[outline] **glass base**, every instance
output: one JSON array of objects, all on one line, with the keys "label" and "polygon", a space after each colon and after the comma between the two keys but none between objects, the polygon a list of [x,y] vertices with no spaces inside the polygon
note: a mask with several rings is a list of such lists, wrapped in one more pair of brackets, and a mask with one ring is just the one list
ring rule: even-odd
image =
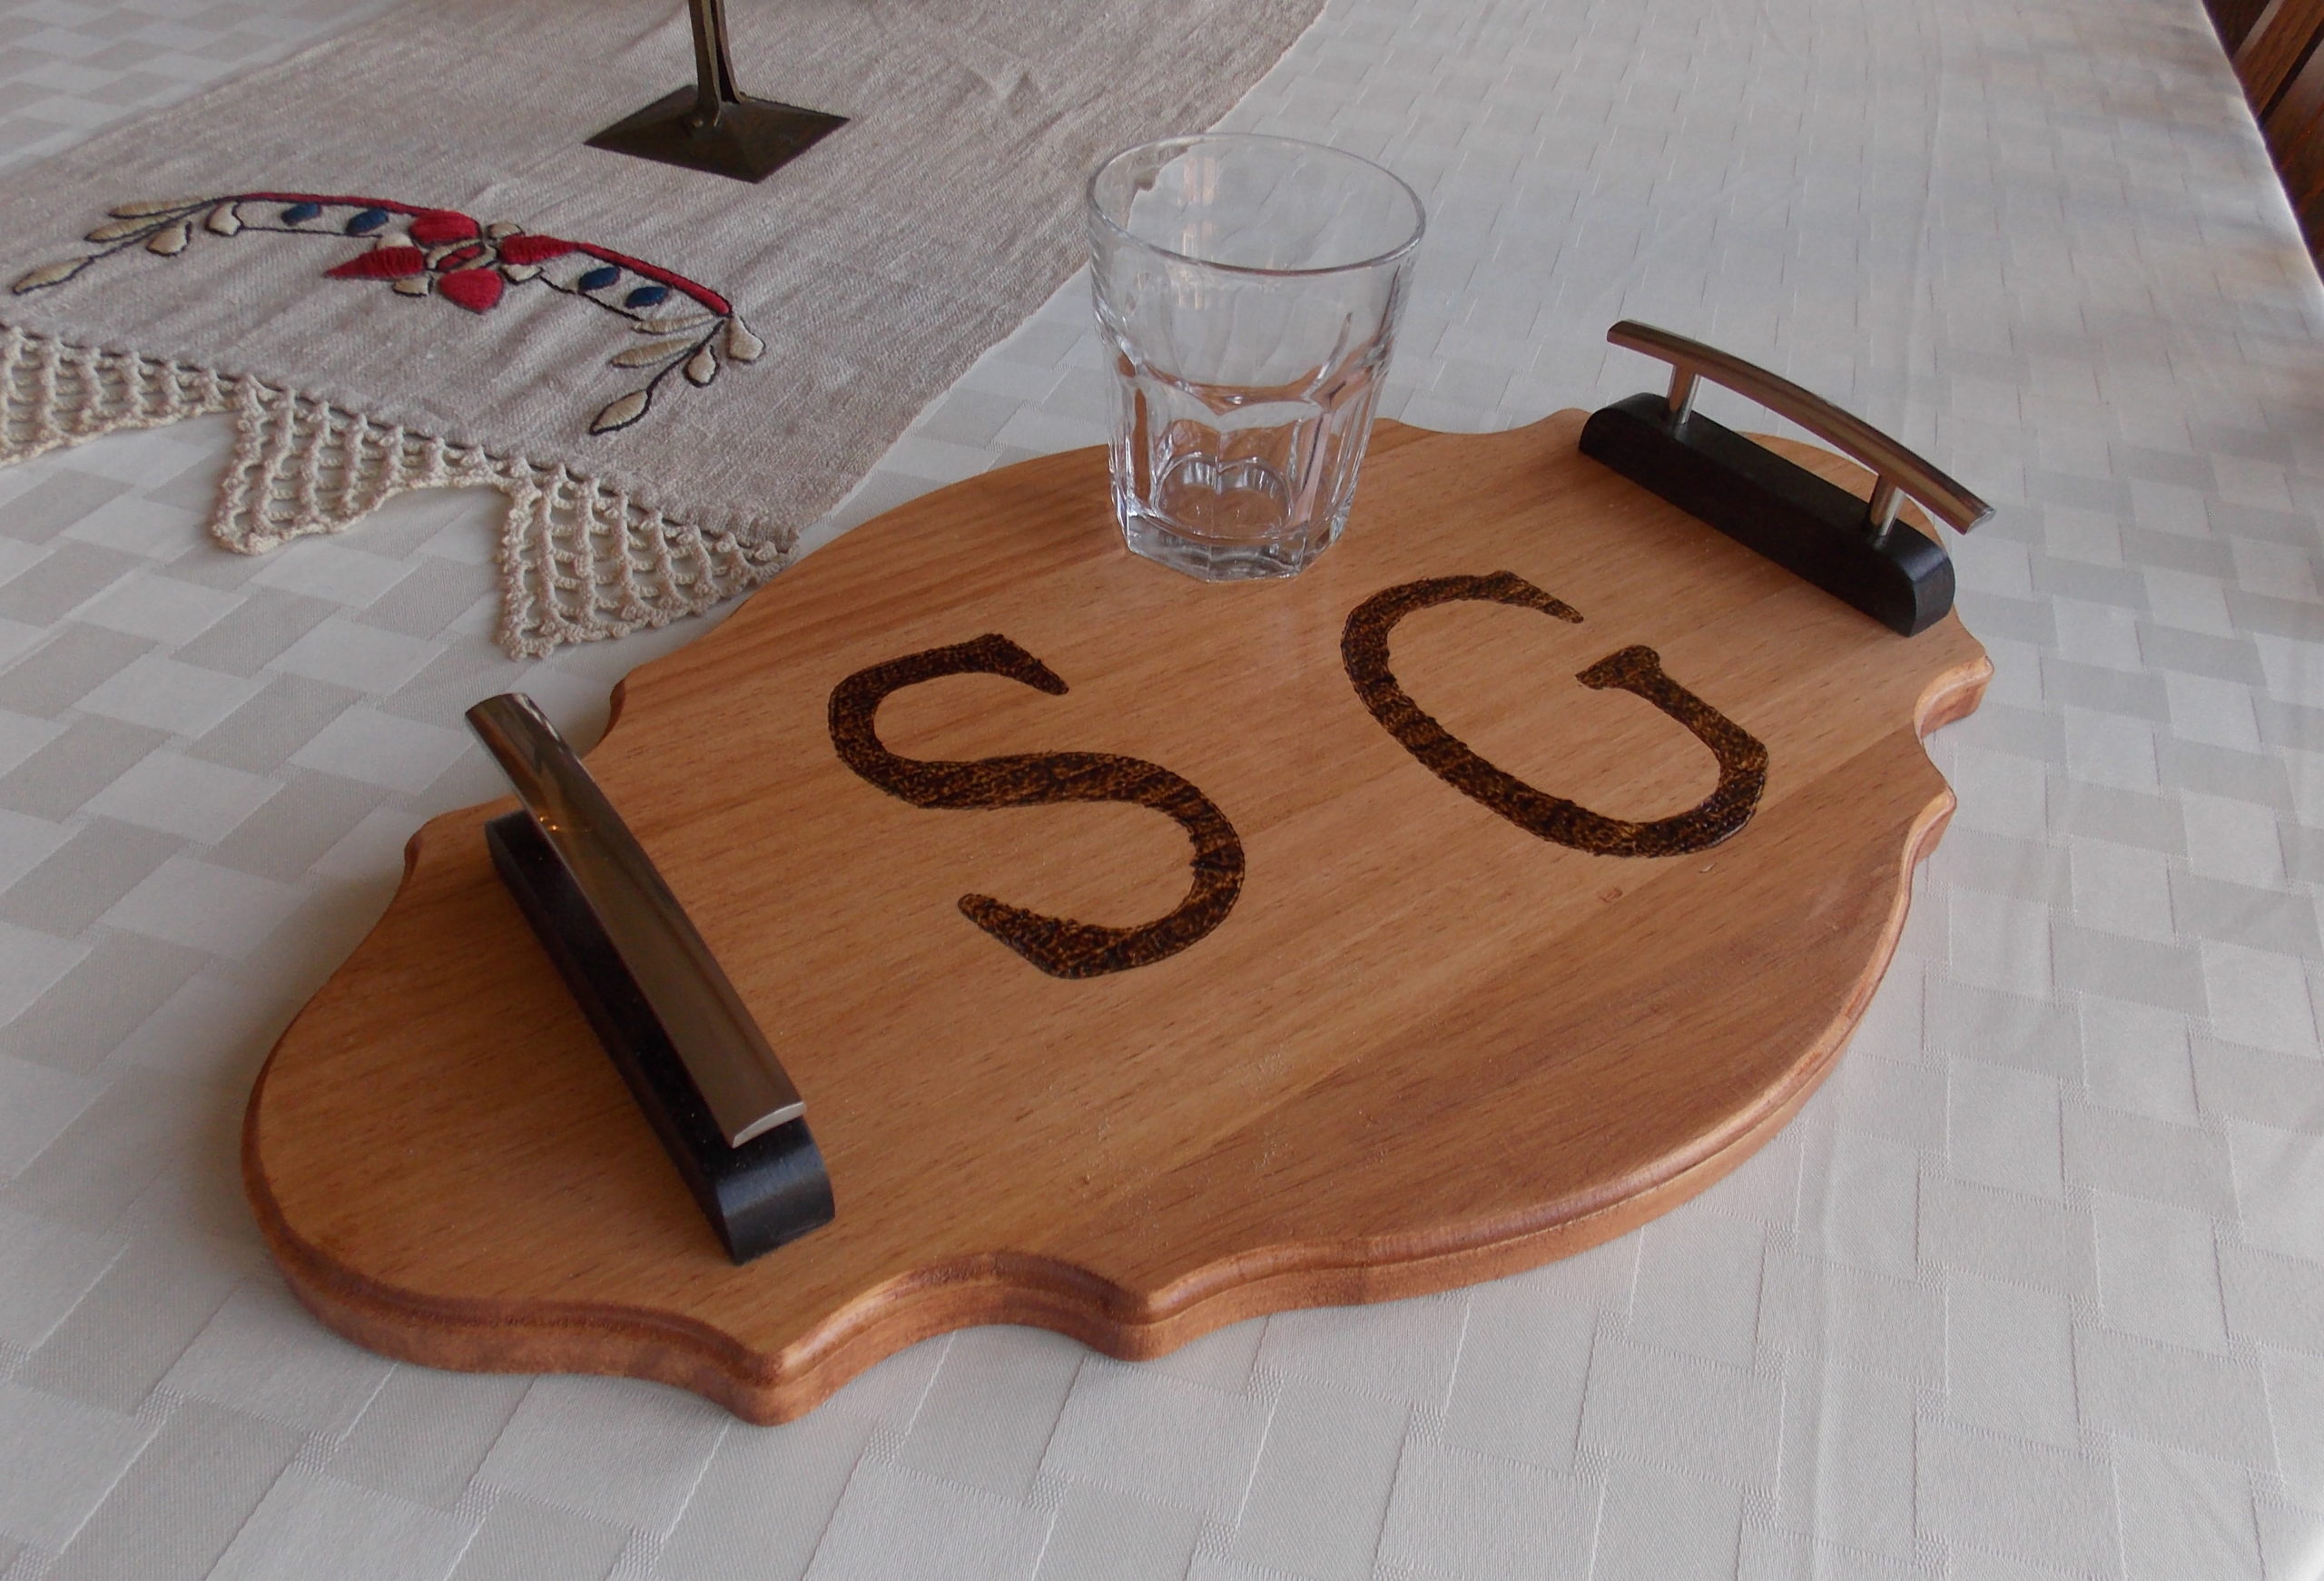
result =
[{"label": "glass base", "polygon": [[1338,537],[1345,516],[1305,533],[1267,539],[1215,539],[1188,535],[1166,518],[1126,506],[1118,513],[1126,545],[1132,553],[1199,580],[1220,582],[1291,577],[1311,565]]}]

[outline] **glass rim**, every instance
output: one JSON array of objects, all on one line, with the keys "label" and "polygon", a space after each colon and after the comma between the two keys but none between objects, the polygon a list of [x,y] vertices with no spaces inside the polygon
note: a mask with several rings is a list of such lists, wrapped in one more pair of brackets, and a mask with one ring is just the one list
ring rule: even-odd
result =
[{"label": "glass rim", "polygon": [[[1084,184],[1084,211],[1089,220],[1125,241],[1151,253],[1204,269],[1256,279],[1299,279],[1347,273],[1387,265],[1413,251],[1424,236],[1427,223],[1426,206],[1412,186],[1383,165],[1356,154],[1311,141],[1273,134],[1241,133],[1199,133],[1153,139],[1120,148],[1098,162]],[[1414,222],[1411,234],[1397,246],[1364,259],[1332,265],[1282,268],[1236,264],[1214,260],[1157,244],[1136,234],[1104,211],[1096,194],[1098,182],[1118,163],[1131,154],[1171,145],[1187,147],[1207,142],[1236,144],[1269,144],[1322,152],[1357,164],[1383,177],[1403,191],[1413,205]]]}]

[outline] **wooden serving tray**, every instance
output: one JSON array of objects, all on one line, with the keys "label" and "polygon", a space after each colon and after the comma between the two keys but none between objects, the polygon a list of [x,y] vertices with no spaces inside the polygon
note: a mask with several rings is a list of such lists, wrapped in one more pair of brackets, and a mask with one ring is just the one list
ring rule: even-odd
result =
[{"label": "wooden serving tray", "polygon": [[[1910,876],[1955,805],[1919,738],[1976,706],[1991,666],[1955,618],[1905,641],[1577,454],[1580,412],[1507,435],[1445,437],[1381,424],[1346,539],[1295,581],[1207,586],[1127,555],[1113,526],[1101,451],[1047,457],[941,490],[858,529],[782,577],[704,640],[630,676],[591,766],[722,961],[803,1092],[839,1204],[835,1223],[744,1266],[731,1265],[489,864],[480,830],[507,802],[438,817],[415,838],[389,913],[282,1036],[252,1093],[243,1141],[246,1186],[268,1242],[298,1295],[331,1328],[388,1354],[454,1369],[620,1372],[685,1386],[762,1423],[796,1417],[874,1360],[923,1338],[975,1322],[1039,1324],[1123,1358],[1149,1358],[1256,1313],[1425,1293],[1520,1270],[1619,1235],[1703,1190],[1769,1138],[1827,1073],[1883,972],[1905,913]],[[1109,753],[1168,771],[1130,800],[1036,800],[997,808],[907,800],[913,785],[1019,783],[1039,752]],[[963,896],[1118,931],[1064,935],[1046,966],[980,924]],[[944,667],[924,656],[997,633],[1041,663],[1067,689]],[[1862,473],[1820,450],[1783,451],[1862,491]]]}]

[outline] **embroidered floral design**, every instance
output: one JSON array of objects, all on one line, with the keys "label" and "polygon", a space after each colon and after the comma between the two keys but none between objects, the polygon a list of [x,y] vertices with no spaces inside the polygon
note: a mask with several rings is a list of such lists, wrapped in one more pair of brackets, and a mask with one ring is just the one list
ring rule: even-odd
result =
[{"label": "embroidered floral design", "polygon": [[508,288],[536,282],[627,319],[634,332],[653,338],[613,356],[610,367],[647,371],[645,383],[605,406],[588,425],[592,435],[625,429],[648,415],[661,386],[675,373],[693,387],[709,386],[724,362],[753,363],[764,348],[724,296],[682,275],[601,246],[526,231],[508,222],[483,225],[465,213],[362,197],[256,192],[122,204],[86,237],[97,251],[35,268],[13,283],[14,295],[61,285],[100,260],[139,246],[162,258],[182,254],[200,232],[228,238],[251,231],[368,241],[368,249],[323,271],[329,279],[382,281],[401,296],[437,297],[478,315],[496,309]]}]

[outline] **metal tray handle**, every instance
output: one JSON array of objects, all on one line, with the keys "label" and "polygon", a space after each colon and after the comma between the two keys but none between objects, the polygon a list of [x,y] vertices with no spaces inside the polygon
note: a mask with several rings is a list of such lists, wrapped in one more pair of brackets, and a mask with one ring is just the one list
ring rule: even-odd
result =
[{"label": "metal tray handle", "polygon": [[803,1115],[803,1101],[722,968],[639,843],[571,750],[533,701],[518,692],[487,698],[468,711],[468,720],[510,780],[519,800],[555,853],[659,1022],[731,1148]]},{"label": "metal tray handle", "polygon": [[1709,345],[1638,321],[1623,320],[1610,328],[1606,338],[1613,345],[1651,356],[1673,367],[1667,401],[1674,428],[1683,425],[1691,413],[1699,380],[1707,379],[1754,400],[1807,429],[1876,473],[1876,480],[1865,519],[1867,533],[1883,533],[1894,520],[1901,497],[1907,496],[1957,531],[1966,532],[1993,516],[1993,508],[1944,472],[1867,423],[1788,380]]}]

